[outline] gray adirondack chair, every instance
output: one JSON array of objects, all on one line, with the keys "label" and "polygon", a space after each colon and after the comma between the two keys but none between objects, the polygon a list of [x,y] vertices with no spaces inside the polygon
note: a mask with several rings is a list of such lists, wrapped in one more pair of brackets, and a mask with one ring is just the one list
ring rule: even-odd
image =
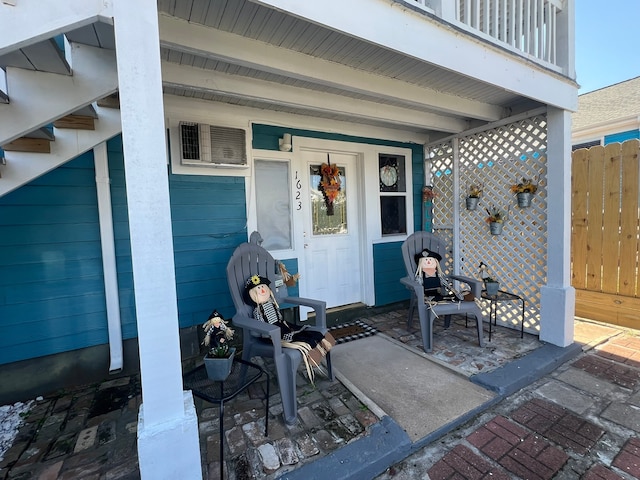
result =
[{"label": "gray adirondack chair", "polygon": [[[291,426],[297,419],[296,374],[302,360],[302,355],[298,350],[282,347],[280,330],[278,326],[253,319],[253,307],[243,302],[243,292],[246,280],[255,274],[268,278],[271,282],[270,286],[278,303],[311,307],[315,313],[315,324],[309,328],[326,334],[326,302],[312,299],[288,296],[286,285],[281,282],[276,282],[276,262],[269,252],[255,242],[238,245],[227,264],[227,279],[236,312],[232,319],[232,323],[243,330],[243,345],[242,360],[249,360],[254,356],[270,357],[274,360],[283,406],[284,421]],[[330,352],[325,357],[327,369],[330,380],[334,380]]]},{"label": "gray adirondack chair", "polygon": [[[446,329],[450,326],[451,314],[470,314],[475,316],[479,346],[484,347],[483,332],[483,319],[481,311],[475,301],[469,301],[459,300],[451,302],[445,302],[429,305],[425,300],[423,286],[414,279],[417,266],[415,255],[426,249],[439,253],[444,259],[447,253],[445,243],[437,236],[428,232],[419,231],[412,234],[403,242],[401,248],[407,275],[400,280],[412,293],[410,303],[407,324],[411,327],[415,310],[417,309],[420,322],[424,352],[431,352],[433,347],[433,322],[436,317],[444,316]],[[482,281],[461,275],[446,275],[450,281],[459,281],[470,286],[473,294],[476,298],[480,297],[482,290]]]}]

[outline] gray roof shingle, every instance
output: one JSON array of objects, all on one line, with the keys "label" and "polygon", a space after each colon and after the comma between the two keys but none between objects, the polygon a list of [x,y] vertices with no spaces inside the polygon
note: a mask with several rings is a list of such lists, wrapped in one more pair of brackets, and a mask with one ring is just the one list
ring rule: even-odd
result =
[{"label": "gray roof shingle", "polygon": [[578,96],[578,111],[572,114],[573,130],[585,128],[635,115],[640,116],[640,76]]}]

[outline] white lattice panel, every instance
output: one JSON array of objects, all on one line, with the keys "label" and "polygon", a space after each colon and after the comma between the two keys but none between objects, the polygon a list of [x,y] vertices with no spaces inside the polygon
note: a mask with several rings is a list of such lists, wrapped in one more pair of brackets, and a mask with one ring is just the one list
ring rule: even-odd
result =
[{"label": "white lattice panel", "polygon": [[[491,276],[500,280],[501,288],[522,296],[526,299],[525,330],[538,333],[540,298],[540,286],[546,283],[546,225],[547,197],[546,116],[537,116],[528,119],[465,137],[459,139],[457,160],[451,143],[430,146],[432,181],[438,196],[434,204],[434,230],[452,245],[455,238],[450,230],[454,224],[459,225],[459,245],[455,246],[459,253],[461,274],[478,277],[478,266],[481,261],[489,266]],[[529,208],[518,208],[515,195],[511,193],[510,186],[520,182],[523,178],[530,178],[538,181],[538,189]],[[519,302],[505,302],[498,305],[498,321],[519,329],[521,314]],[[501,235],[490,235],[485,208],[495,206],[508,213],[509,217],[505,224]],[[469,185],[483,184],[483,192],[477,211],[466,211],[465,201]],[[454,175],[459,179],[459,194],[454,203]],[[488,302],[484,313],[488,316]]]},{"label": "white lattice panel", "polygon": [[[452,229],[454,221],[454,189],[453,166],[454,159],[453,150],[450,142],[438,145],[433,145],[427,153],[431,160],[431,170],[433,189],[438,195],[434,202],[433,209],[434,227],[433,232],[439,236],[446,244],[449,251],[453,251],[453,233]],[[450,255],[440,264],[445,273],[453,273],[453,259]]]}]

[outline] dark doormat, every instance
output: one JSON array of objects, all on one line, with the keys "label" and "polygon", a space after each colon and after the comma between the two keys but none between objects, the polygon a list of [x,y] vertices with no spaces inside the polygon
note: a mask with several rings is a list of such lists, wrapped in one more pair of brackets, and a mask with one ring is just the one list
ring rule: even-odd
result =
[{"label": "dark doormat", "polygon": [[377,334],[377,329],[359,320],[355,320],[355,321],[339,325],[329,328],[329,330],[335,339],[337,344],[345,343],[351,341],[371,336]]}]

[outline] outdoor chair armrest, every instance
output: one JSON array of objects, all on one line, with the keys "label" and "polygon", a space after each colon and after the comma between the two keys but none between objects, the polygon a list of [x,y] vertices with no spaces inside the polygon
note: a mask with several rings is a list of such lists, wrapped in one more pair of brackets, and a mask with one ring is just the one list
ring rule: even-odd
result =
[{"label": "outdoor chair armrest", "polygon": [[297,305],[305,306],[309,307],[313,309],[316,315],[315,326],[322,329],[326,329],[326,302],[321,300],[312,299],[300,297],[291,296],[287,296],[282,299],[283,302],[292,304]]},{"label": "outdoor chair armrest", "polygon": [[449,275],[449,278],[467,284],[471,287],[473,295],[477,298],[480,298],[482,290],[483,282],[475,278],[459,275]]},{"label": "outdoor chair armrest", "polygon": [[409,289],[414,291],[418,302],[423,304],[425,303],[423,286],[413,278],[407,276],[400,279],[400,282],[404,285]]},{"label": "outdoor chair armrest", "polygon": [[253,318],[238,314],[232,317],[232,322],[235,326],[252,331],[262,336],[269,337],[273,345],[275,355],[279,355],[282,353],[281,336],[281,332],[279,326],[260,321]]}]

